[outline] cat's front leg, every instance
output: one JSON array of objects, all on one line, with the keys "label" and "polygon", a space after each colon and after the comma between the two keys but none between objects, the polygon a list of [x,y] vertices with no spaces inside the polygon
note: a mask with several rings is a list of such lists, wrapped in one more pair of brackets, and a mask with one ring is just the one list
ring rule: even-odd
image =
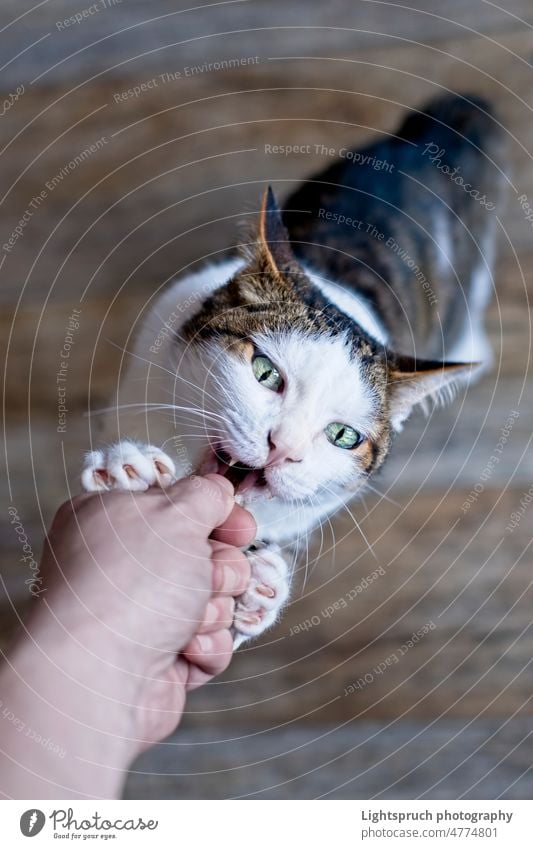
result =
[{"label": "cat's front leg", "polygon": [[151,445],[130,440],[123,440],[98,450],[86,453],[81,479],[83,488],[89,492],[115,490],[144,491],[152,486],[167,487],[176,481],[176,471],[174,463],[166,453]]},{"label": "cat's front leg", "polygon": [[279,546],[272,544],[256,543],[246,552],[251,568],[251,580],[246,592],[236,600],[233,628],[234,640],[234,649],[248,639],[258,636],[275,623],[289,596],[290,587],[289,568],[281,553]]}]

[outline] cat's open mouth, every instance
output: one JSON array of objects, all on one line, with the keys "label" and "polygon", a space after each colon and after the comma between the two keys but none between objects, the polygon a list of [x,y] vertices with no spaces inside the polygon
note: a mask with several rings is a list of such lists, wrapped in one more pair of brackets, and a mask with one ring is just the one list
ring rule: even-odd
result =
[{"label": "cat's open mouth", "polygon": [[251,467],[233,458],[223,449],[217,447],[210,450],[200,467],[200,474],[216,473],[227,478],[233,484],[236,493],[243,494],[249,492],[253,489],[267,489],[267,484],[264,474],[264,469]]},{"label": "cat's open mouth", "polygon": [[222,449],[218,448],[214,452],[214,456],[217,463],[216,473],[221,475],[230,480],[234,487],[236,492],[243,493],[248,491],[255,487],[262,488],[267,485],[264,475],[264,469],[251,467],[244,464],[240,460],[235,460],[226,452]]}]

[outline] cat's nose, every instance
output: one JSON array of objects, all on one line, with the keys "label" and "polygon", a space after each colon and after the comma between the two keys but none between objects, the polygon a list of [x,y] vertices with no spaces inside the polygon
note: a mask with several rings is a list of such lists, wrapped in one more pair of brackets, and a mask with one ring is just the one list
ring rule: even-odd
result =
[{"label": "cat's nose", "polygon": [[269,453],[265,465],[269,466],[274,465],[280,465],[284,462],[301,462],[303,458],[304,450],[302,445],[299,449],[293,441],[289,441],[280,434],[271,431],[268,436]]}]

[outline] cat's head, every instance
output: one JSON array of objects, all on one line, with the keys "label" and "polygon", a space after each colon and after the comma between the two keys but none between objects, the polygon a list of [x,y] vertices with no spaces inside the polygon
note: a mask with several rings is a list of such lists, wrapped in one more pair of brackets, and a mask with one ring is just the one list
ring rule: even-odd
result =
[{"label": "cat's head", "polygon": [[258,231],[243,266],[228,284],[216,291],[184,329],[188,342],[185,357],[190,384],[196,386],[194,404],[204,407],[209,444],[200,466],[201,472],[218,471],[238,484],[242,502],[248,504],[274,497],[285,501],[312,501],[348,496],[363,488],[368,477],[381,466],[389,451],[392,433],[400,429],[414,406],[440,397],[469,376],[471,365],[422,362],[392,354],[323,296],[294,257],[273,193],[268,189],[263,200]]}]

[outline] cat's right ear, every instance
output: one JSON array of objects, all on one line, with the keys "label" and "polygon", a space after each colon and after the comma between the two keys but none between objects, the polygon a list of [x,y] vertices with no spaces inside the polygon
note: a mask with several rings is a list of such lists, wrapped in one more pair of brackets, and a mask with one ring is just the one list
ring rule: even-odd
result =
[{"label": "cat's right ear", "polygon": [[294,257],[291,250],[289,234],[283,223],[281,210],[278,205],[272,188],[268,186],[263,195],[260,212],[259,223],[258,246],[261,258],[266,261],[270,273],[277,277],[282,277],[287,266],[294,263]]},{"label": "cat's right ear", "polygon": [[482,363],[452,363],[417,360],[411,357],[397,357],[395,365],[389,370],[388,385],[390,404],[390,419],[395,430],[400,431],[405,420],[417,404],[424,405],[429,402],[438,403],[450,399],[459,386],[466,384],[482,367]]}]

